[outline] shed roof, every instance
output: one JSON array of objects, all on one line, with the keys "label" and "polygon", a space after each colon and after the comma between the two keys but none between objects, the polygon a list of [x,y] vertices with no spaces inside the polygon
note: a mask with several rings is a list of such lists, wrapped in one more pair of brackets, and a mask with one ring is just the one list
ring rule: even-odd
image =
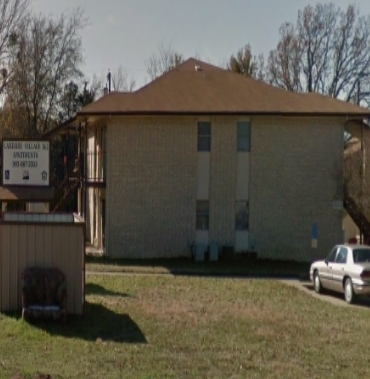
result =
[{"label": "shed roof", "polygon": [[177,67],[136,91],[131,93],[113,92],[86,106],[78,112],[78,116],[101,115],[161,114],[215,114],[286,115],[357,116],[370,117],[370,111],[359,106],[319,94],[303,94],[290,92],[267,84],[263,82],[190,58]]}]

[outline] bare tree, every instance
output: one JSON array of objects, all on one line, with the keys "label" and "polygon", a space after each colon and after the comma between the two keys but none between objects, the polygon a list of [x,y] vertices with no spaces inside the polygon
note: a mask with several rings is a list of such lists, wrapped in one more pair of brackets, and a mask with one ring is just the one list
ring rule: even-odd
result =
[{"label": "bare tree", "polygon": [[369,89],[370,79],[370,16],[366,17],[359,17],[357,9],[353,6],[349,6],[346,12],[341,14],[340,23],[339,21],[340,28],[336,31],[333,50],[333,72],[330,78],[329,85],[326,92],[333,97],[338,97],[342,94],[345,94],[345,100],[359,103],[363,100],[369,103],[370,95]]},{"label": "bare tree", "polygon": [[112,84],[115,91],[131,92],[135,89],[136,83],[134,79],[135,78],[132,78],[122,66],[119,66],[118,69],[112,72],[111,75]]},{"label": "bare tree", "polygon": [[103,95],[103,78],[99,77],[98,76],[94,74],[91,80],[85,80],[85,84],[89,86],[89,90],[93,97],[93,100],[97,100],[99,98]]},{"label": "bare tree", "polygon": [[297,24],[298,37],[302,48],[302,69],[304,77],[305,92],[318,92],[325,93],[325,83],[329,75],[331,59],[332,59],[334,38],[336,27],[341,11],[333,3],[327,4],[322,4],[318,3],[314,9],[311,5],[305,7],[303,11],[299,12]]},{"label": "bare tree", "polygon": [[102,83],[95,75],[91,81],[86,80],[71,81],[65,85],[60,97],[58,109],[59,109],[58,120],[54,120],[60,123],[66,121],[75,115],[78,111],[80,109],[86,105],[96,100],[102,93]]},{"label": "bare tree", "polygon": [[13,115],[19,115],[19,111],[22,111],[22,118],[26,119],[24,136],[36,136],[45,132],[50,126],[51,121],[57,120],[61,101],[65,91],[65,87],[70,81],[81,78],[80,66],[82,62],[82,54],[80,32],[85,24],[83,13],[79,8],[69,13],[64,13],[58,19],[53,19],[43,16],[29,16],[24,20],[18,33],[15,37],[11,53],[11,59],[10,64],[11,70],[14,74],[6,94],[6,108],[14,110]]},{"label": "bare tree", "polygon": [[294,26],[290,23],[286,23],[281,26],[279,31],[281,38],[277,46],[276,50],[271,51],[268,58],[267,73],[267,79],[271,84],[288,90],[297,92],[302,90],[300,71],[300,65],[302,54],[302,50],[300,41],[295,32]]},{"label": "bare tree", "polygon": [[232,54],[227,65],[228,70],[247,76],[262,80],[264,79],[264,59],[262,54],[257,57],[254,54],[253,56],[250,44],[246,44],[243,48],[239,49],[236,55]]},{"label": "bare tree", "polygon": [[145,63],[146,70],[151,80],[153,80],[158,77],[174,68],[180,64],[184,61],[183,55],[176,51],[169,45],[166,46],[161,43],[158,47],[158,51],[151,56]]},{"label": "bare tree", "polygon": [[350,5],[343,11],[333,3],[327,4],[318,3],[315,7],[309,5],[299,12],[296,26],[290,23],[283,24],[280,30],[280,40],[276,49],[270,52],[267,70],[267,76],[270,83],[284,88],[291,91],[316,92],[358,103],[362,102],[370,104],[370,17],[360,16],[358,8],[354,5]]},{"label": "bare tree", "polygon": [[[194,53],[194,57],[196,60],[204,62],[210,64],[214,64],[210,55],[208,54],[197,51],[197,52]],[[220,68],[222,66],[227,66],[227,64],[225,64],[225,62],[219,64]]]},{"label": "bare tree", "polygon": [[357,96],[355,95],[358,99],[357,103],[369,108],[370,108],[370,80],[368,77],[366,80],[360,81],[359,80],[358,85]]},{"label": "bare tree", "polygon": [[0,94],[3,93],[5,87],[11,77],[11,70],[9,66],[10,51],[15,41],[15,37],[27,13],[29,4],[29,0],[0,0],[0,74]]}]

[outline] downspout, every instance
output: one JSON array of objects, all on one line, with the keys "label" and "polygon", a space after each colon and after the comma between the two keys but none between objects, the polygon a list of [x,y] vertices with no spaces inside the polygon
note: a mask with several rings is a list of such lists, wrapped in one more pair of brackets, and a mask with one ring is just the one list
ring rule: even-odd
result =
[{"label": "downspout", "polygon": [[[365,184],[365,156],[364,135],[364,122],[362,122],[361,125],[361,201],[362,215],[361,222],[360,239],[360,243],[362,244],[364,243],[363,224],[363,217],[365,217],[365,198],[364,194]],[[357,105],[360,106],[361,99],[360,95],[361,89],[360,85],[360,81],[358,81],[357,86]]]},{"label": "downspout", "polygon": [[78,212],[80,216],[82,213],[82,190],[81,171],[81,160],[82,140],[82,135],[81,131],[82,127],[81,125],[81,121],[79,122],[78,131],[78,157],[77,155],[78,163],[78,174],[77,172],[78,178],[78,183],[79,181],[78,188]]},{"label": "downspout", "polygon": [[[361,180],[362,178],[361,185],[361,203],[363,216],[362,221],[364,216],[365,218],[365,196],[364,192],[365,188],[365,156],[364,135],[364,126],[362,122],[361,127],[361,161],[362,159],[361,166]],[[363,224],[363,220],[362,222],[360,236],[360,243],[362,244],[364,243]]]},{"label": "downspout", "polygon": [[85,122],[85,134],[84,138],[85,138],[84,144],[85,142],[84,150],[85,148],[84,155],[84,190],[83,188],[84,194],[84,213],[85,223],[87,219],[87,170],[87,165],[88,161],[87,156],[87,148],[88,144],[87,139],[87,119]]},{"label": "downspout", "polygon": [[92,206],[93,210],[93,218],[92,222],[93,228],[93,242],[95,247],[95,239],[97,240],[98,239],[97,232],[97,219],[96,215],[97,209],[96,210],[97,204],[96,198],[97,194],[97,189],[96,191],[95,183],[97,179],[97,174],[96,176],[97,170],[97,126],[95,126],[94,133],[94,142],[93,163],[93,167],[94,175],[93,173],[94,186],[92,192],[93,190],[93,202]]}]

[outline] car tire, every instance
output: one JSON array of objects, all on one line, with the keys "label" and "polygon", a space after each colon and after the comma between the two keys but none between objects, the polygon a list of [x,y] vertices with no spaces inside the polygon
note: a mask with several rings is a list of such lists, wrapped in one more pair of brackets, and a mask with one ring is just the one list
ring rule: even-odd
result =
[{"label": "car tire", "polygon": [[349,278],[348,277],[345,281],[344,288],[344,293],[345,299],[348,304],[352,304],[354,302],[355,298],[355,294],[353,288],[352,280]]},{"label": "car tire", "polygon": [[320,280],[318,271],[316,270],[314,273],[313,279],[315,292],[318,293],[322,293],[323,288],[322,285],[321,280]]}]

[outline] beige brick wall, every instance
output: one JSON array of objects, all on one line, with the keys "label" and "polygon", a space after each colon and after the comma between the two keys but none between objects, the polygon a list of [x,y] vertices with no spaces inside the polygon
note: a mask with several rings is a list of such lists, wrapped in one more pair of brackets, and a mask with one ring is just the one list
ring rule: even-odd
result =
[{"label": "beige brick wall", "polygon": [[132,117],[117,119],[113,122],[108,122],[107,155],[107,254],[112,257],[139,258],[176,256],[189,254],[188,244],[195,236],[197,137],[196,118],[169,118]]},{"label": "beige brick wall", "polygon": [[[250,162],[250,233],[260,257],[309,261],[325,253],[335,243],[342,242],[342,212],[333,209],[333,201],[341,199],[342,140],[343,124],[338,120],[253,117]],[[197,162],[197,119],[193,117],[130,117],[108,122],[107,134],[107,161],[106,238],[108,255],[112,257],[139,258],[189,255],[188,245],[195,237],[196,184]],[[210,209],[210,242],[215,241],[221,245],[234,242],[235,236],[236,152],[236,117],[213,117],[211,134]],[[319,230],[318,250],[311,249],[311,223],[317,223]]]},{"label": "beige brick wall", "polygon": [[[254,240],[260,257],[309,261],[328,252],[333,244],[342,242],[342,212],[333,209],[333,201],[342,199],[342,173],[343,129],[344,121],[329,119],[309,119],[267,118],[253,117],[252,122],[250,201],[250,235]],[[319,232],[318,249],[311,249],[311,223],[317,223]]]}]

